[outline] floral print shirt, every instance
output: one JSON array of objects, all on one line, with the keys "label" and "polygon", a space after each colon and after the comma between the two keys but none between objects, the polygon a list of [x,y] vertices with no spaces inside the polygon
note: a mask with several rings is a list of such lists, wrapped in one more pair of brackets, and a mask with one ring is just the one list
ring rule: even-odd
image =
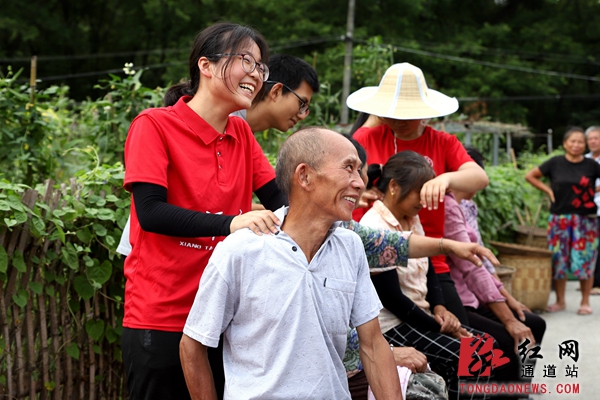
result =
[{"label": "floral print shirt", "polygon": [[362,240],[371,273],[379,269],[388,270],[394,266],[407,266],[408,258],[408,245],[410,236],[413,232],[394,232],[366,227],[354,221],[351,221],[342,223],[342,226],[357,233]]}]

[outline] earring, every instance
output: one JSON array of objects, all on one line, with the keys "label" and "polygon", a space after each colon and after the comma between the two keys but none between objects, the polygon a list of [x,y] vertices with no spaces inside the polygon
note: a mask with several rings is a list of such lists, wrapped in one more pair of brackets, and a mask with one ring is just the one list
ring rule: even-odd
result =
[{"label": "earring", "polygon": [[394,192],[392,189],[390,193],[392,197],[394,196]]}]

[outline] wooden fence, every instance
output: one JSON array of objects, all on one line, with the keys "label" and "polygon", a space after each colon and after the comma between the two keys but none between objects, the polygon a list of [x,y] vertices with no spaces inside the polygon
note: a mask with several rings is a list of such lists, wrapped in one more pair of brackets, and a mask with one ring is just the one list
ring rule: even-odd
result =
[{"label": "wooden fence", "polygon": [[[0,398],[13,399],[91,399],[120,399],[126,397],[120,347],[120,331],[122,311],[121,298],[114,293],[122,293],[123,278],[118,266],[106,284],[96,286],[89,296],[82,296],[73,288],[78,276],[86,276],[86,262],[81,259],[67,265],[62,251],[69,243],[77,247],[77,236],[73,234],[54,239],[34,237],[30,228],[33,219],[29,218],[26,222],[15,226],[11,230],[6,227],[0,232],[0,243],[5,251],[6,273],[0,279]],[[31,189],[22,192],[22,202],[31,210],[41,207],[42,218],[65,204],[65,193],[76,193],[78,188],[72,180],[71,187],[64,185],[55,190],[51,182],[46,182],[44,196]],[[109,251],[99,246],[91,252]],[[113,262],[123,264],[119,257],[113,257]]]}]

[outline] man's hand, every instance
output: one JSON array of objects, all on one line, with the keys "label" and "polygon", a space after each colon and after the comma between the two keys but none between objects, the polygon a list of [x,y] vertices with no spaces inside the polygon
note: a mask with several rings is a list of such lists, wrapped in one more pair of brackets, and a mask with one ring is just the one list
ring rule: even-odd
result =
[{"label": "man's hand", "polygon": [[241,215],[234,217],[230,225],[230,232],[233,233],[239,229],[248,228],[258,235],[276,233],[277,231],[276,225],[280,225],[281,221],[277,218],[273,212],[268,210],[262,211],[251,211]]},{"label": "man's hand", "polygon": [[443,239],[442,243],[445,253],[453,254],[462,259],[468,260],[480,267],[483,265],[480,257],[485,257],[494,265],[500,265],[499,262],[492,252],[492,251],[475,243],[469,243],[459,242],[448,239]]},{"label": "man's hand", "polygon": [[394,359],[396,365],[405,367],[410,369],[414,373],[421,373],[426,371],[427,367],[427,359],[425,355],[412,347],[394,347],[392,348]]},{"label": "man's hand", "polygon": [[442,305],[438,305],[434,307],[434,319],[441,327],[439,332],[444,333],[451,335],[455,332],[461,328],[460,322],[454,314],[449,311]]}]

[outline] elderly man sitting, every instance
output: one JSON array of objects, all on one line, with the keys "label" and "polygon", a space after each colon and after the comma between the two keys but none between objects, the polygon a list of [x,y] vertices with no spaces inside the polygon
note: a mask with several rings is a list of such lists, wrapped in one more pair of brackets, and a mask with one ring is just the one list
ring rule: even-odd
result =
[{"label": "elderly man sitting", "polygon": [[251,230],[241,230],[231,235],[218,245],[201,279],[200,286],[185,326],[180,348],[182,363],[188,387],[193,398],[216,398],[205,348],[217,346],[220,334],[224,331],[225,399],[309,399],[350,399],[343,359],[346,342],[346,332],[349,325],[357,326],[361,359],[369,382],[377,399],[401,399],[400,386],[392,353],[380,330],[377,317],[382,306],[370,281],[367,262],[361,241],[355,233],[338,227],[340,221],[348,221],[364,187],[359,171],[360,162],[354,147],[346,138],[330,130],[319,128],[305,128],[291,135],[282,146],[277,165],[277,183],[289,199],[289,206],[275,212],[282,222],[278,234],[257,236]]}]

